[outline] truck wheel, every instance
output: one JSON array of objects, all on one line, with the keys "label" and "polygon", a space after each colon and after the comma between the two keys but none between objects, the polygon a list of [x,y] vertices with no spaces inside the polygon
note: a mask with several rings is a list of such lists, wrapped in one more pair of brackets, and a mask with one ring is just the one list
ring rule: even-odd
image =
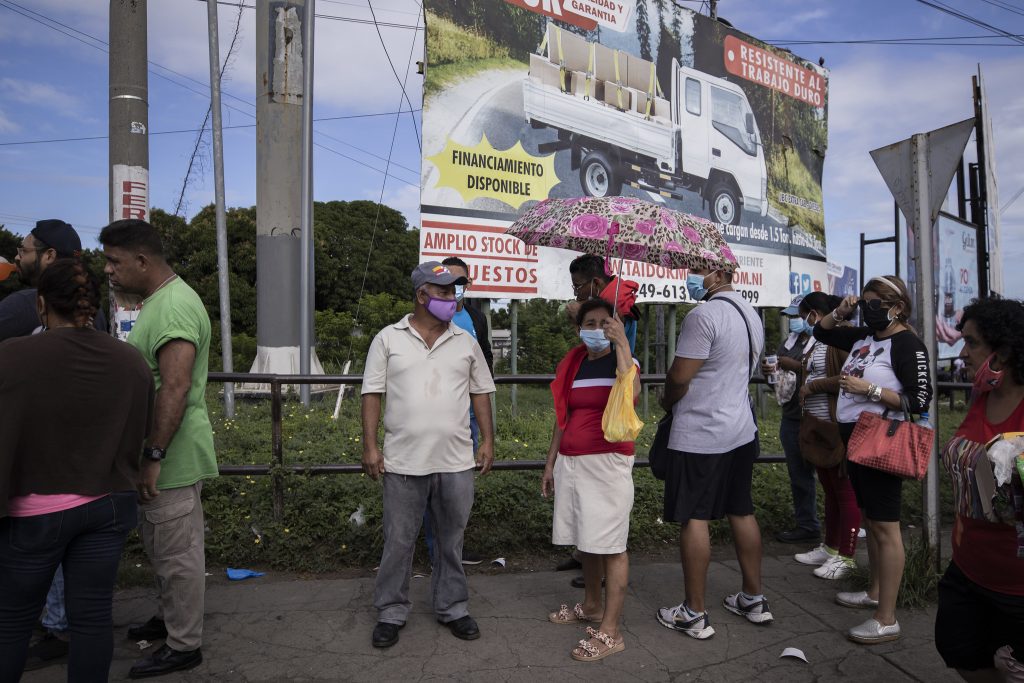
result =
[{"label": "truck wheel", "polygon": [[740,216],[740,205],[736,194],[730,185],[724,181],[718,181],[712,187],[708,195],[708,199],[711,206],[712,221],[724,224],[738,224]]},{"label": "truck wheel", "polygon": [[592,197],[602,197],[618,195],[621,191],[622,183],[617,177],[614,168],[606,155],[600,151],[591,151],[584,157],[580,167],[580,182],[585,194]]}]

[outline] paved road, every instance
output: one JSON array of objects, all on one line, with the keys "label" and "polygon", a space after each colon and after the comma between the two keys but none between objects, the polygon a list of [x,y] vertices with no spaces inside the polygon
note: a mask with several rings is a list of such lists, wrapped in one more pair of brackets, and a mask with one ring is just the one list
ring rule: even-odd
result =
[{"label": "paved road", "polygon": [[[160,679],[166,681],[425,681],[442,679],[476,681],[787,681],[926,681],[930,683],[959,680],[944,668],[932,645],[933,609],[905,611],[898,614],[906,636],[900,641],[869,647],[855,645],[844,638],[841,631],[870,614],[839,607],[832,599],[836,585],[815,578],[785,555],[765,559],[765,584],[777,622],[769,627],[754,626],[716,606],[723,595],[739,589],[738,567],[726,549],[716,549],[709,582],[715,637],[701,643],[657,624],[655,609],[681,601],[680,570],[676,564],[635,561],[623,619],[627,650],[597,663],[577,663],[568,654],[581,632],[574,627],[549,624],[545,615],[561,601],[579,600],[582,593],[567,586],[571,573],[546,572],[471,575],[471,610],[481,626],[482,638],[471,642],[459,641],[435,621],[429,609],[429,579],[412,580],[414,611],[396,647],[377,651],[369,645],[375,614],[372,608],[373,579],[277,580],[271,576],[235,584],[213,577],[208,588],[204,663],[193,671]],[[123,680],[138,650],[135,645],[121,638],[128,623],[139,622],[150,616],[149,590],[135,589],[119,592],[115,606],[117,642],[111,680]],[[65,681],[66,668],[59,666],[25,675],[26,683]],[[778,658],[784,647],[802,648],[811,663]]]}]

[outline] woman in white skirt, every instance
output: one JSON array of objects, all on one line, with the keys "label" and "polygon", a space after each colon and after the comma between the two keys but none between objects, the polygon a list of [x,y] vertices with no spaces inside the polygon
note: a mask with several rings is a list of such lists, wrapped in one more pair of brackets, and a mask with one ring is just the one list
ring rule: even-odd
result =
[{"label": "woman in white skirt", "polygon": [[[602,428],[602,417],[617,373],[626,374],[635,365],[621,321],[615,318],[611,304],[597,297],[581,304],[577,318],[582,344],[570,350],[557,367],[552,389],[557,419],[542,480],[542,496],[555,495],[552,542],[557,545],[575,545],[580,552],[586,586],[585,599],[570,609],[566,603],[548,616],[551,622],[561,624],[596,623],[599,628],[587,627],[586,636],[570,653],[575,660],[595,661],[626,649],[619,628],[629,569],[626,548],[634,491],[632,477],[634,442],[606,442]],[[633,383],[633,399],[639,395],[640,384],[638,374]],[[602,596],[602,576],[606,581]]]}]

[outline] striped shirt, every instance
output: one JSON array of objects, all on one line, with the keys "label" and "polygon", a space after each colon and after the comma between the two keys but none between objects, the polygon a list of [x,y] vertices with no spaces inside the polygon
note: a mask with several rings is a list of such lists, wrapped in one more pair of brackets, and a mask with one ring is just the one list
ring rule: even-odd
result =
[{"label": "striped shirt", "polygon": [[[826,367],[828,346],[820,342],[815,342],[812,352],[808,358],[807,365],[807,374],[805,383],[826,377]],[[829,409],[829,396],[825,393],[813,393],[806,396],[804,403],[804,412],[822,420],[831,421],[831,417]]]},{"label": "striped shirt", "polygon": [[[602,453],[634,454],[634,442],[611,443],[605,440],[602,425],[602,419],[616,375],[617,359],[614,351],[595,360],[584,359],[572,385],[568,401],[569,418],[560,443],[559,452],[563,455],[572,456]],[[640,366],[634,358],[634,365]]]}]

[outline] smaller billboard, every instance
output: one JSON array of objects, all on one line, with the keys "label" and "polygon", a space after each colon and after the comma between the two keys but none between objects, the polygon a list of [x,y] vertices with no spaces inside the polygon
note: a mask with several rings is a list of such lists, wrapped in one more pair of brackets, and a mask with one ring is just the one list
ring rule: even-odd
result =
[{"label": "smaller billboard", "polygon": [[935,311],[936,322],[937,356],[938,360],[948,360],[958,356],[963,347],[963,341],[956,327],[960,320],[963,310],[978,294],[977,230],[976,226],[941,212],[935,226],[938,244],[935,277],[937,296]]},{"label": "smaller billboard", "polygon": [[833,295],[843,297],[850,295],[859,295],[859,288],[858,271],[848,266],[831,261],[827,261],[828,292]]}]

